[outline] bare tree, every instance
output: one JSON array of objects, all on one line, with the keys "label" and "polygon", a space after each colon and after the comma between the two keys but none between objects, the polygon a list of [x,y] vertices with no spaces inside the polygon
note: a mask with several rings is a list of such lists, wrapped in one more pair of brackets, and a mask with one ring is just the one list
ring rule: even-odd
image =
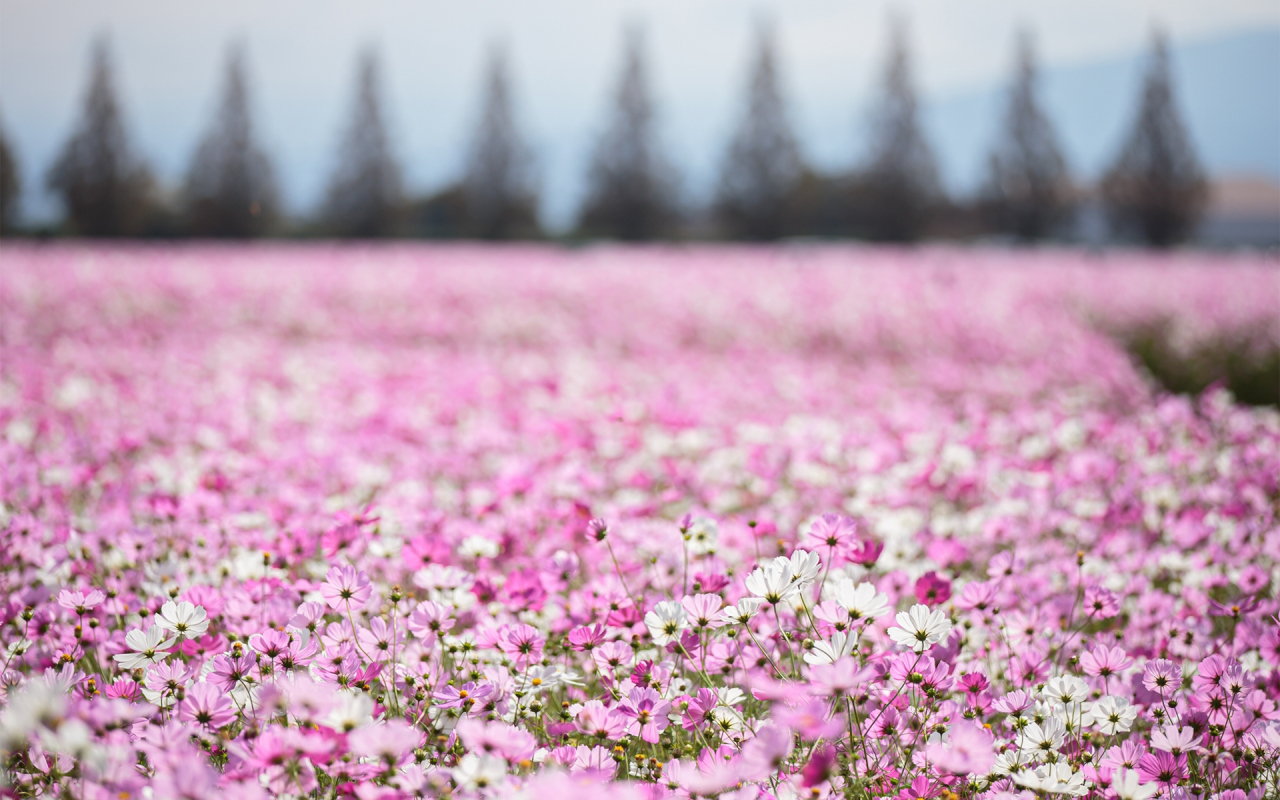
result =
[{"label": "bare tree", "polygon": [[504,49],[495,46],[491,52],[485,80],[484,100],[470,151],[464,184],[468,234],[485,239],[506,239],[539,236],[537,200],[533,171],[533,155],[520,133],[515,121],[511,86]]},{"label": "bare tree", "polygon": [[724,158],[715,205],[716,214],[729,236],[758,240],[777,239],[786,233],[792,195],[804,170],[800,149],[787,117],[786,105],[779,85],[771,26],[761,25],[758,31],[755,64],[748,89],[745,114]]},{"label": "bare tree", "polygon": [[912,241],[925,234],[930,214],[941,195],[934,156],[920,125],[917,99],[913,84],[905,24],[898,18],[891,23],[890,47],[885,69],[881,96],[871,116],[871,157],[863,177],[866,200],[862,205],[868,232],[872,238],[889,241]]},{"label": "bare tree", "polygon": [[98,39],[92,49],[91,78],[81,118],[73,135],[66,144],[47,176],[47,186],[60,195],[73,229],[78,234],[99,237],[135,235],[140,232],[146,220],[152,183],[148,170],[131,150],[113,84],[110,53],[105,39]]},{"label": "bare tree", "polygon": [[271,164],[254,139],[250,114],[243,50],[234,46],[229,52],[222,101],[216,118],[196,151],[188,178],[187,193],[192,232],[200,236],[231,237],[243,238],[260,235],[268,229],[276,214],[277,194]]},{"label": "bare tree", "polygon": [[1207,200],[1207,184],[1189,136],[1180,117],[1175,100],[1166,37],[1158,29],[1153,35],[1152,52],[1145,79],[1137,117],[1117,160],[1104,177],[1102,184],[1103,197],[1113,229],[1120,234],[1137,232],[1152,246],[1165,247],[1190,236]]},{"label": "bare tree", "polygon": [[17,204],[21,189],[21,183],[17,164],[2,125],[0,125],[0,233],[8,233],[13,229],[17,212]]},{"label": "bare tree", "polygon": [[588,195],[580,215],[579,228],[586,232],[630,240],[652,239],[666,232],[676,217],[675,172],[660,150],[643,56],[642,38],[639,29],[633,28],[627,34],[625,60],[609,126],[597,144],[590,167]]},{"label": "bare tree", "polygon": [[402,204],[402,182],[399,166],[393,154],[385,125],[379,82],[379,65],[377,52],[369,47],[362,54],[358,62],[356,88],[351,121],[339,150],[337,166],[329,184],[324,215],[332,232],[341,236],[368,238],[389,236],[396,231]]},{"label": "bare tree", "polygon": [[984,203],[991,213],[997,229],[1009,232],[1026,241],[1043,238],[1064,220],[1069,210],[1069,175],[1053,126],[1042,110],[1037,95],[1037,71],[1033,43],[1029,32],[1023,31],[1019,36],[1017,50],[1017,74],[1009,96],[1002,137],[989,157],[989,172],[984,192]]}]

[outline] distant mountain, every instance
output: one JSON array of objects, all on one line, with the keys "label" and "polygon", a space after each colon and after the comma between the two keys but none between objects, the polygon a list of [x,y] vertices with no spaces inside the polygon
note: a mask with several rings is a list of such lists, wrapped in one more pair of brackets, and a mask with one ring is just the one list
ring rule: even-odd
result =
[{"label": "distant mountain", "polygon": [[[1280,28],[1241,32],[1208,39],[1173,44],[1172,55],[1178,103],[1205,167],[1212,174],[1258,174],[1280,179],[1280,32]],[[1092,181],[1107,167],[1132,121],[1147,54],[1142,51],[1128,56],[1078,65],[1045,66],[1042,72],[1042,98],[1059,134],[1074,174],[1082,181]],[[969,192],[978,186],[1005,106],[1005,87],[986,87],[979,90],[926,99],[925,118],[948,185],[954,191]]]}]

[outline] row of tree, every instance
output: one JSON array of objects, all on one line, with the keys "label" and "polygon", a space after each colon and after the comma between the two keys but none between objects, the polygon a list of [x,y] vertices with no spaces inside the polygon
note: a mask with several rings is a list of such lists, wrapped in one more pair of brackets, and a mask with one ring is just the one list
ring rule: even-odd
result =
[{"label": "row of tree", "polygon": [[[949,221],[968,231],[1001,232],[1027,241],[1053,236],[1067,222],[1079,197],[1053,128],[1039,101],[1036,63],[1029,35],[1019,37],[1015,73],[999,138],[989,157],[988,177],[977,199],[963,205],[948,200],[941,188],[935,158],[922,129],[904,27],[895,23],[880,93],[871,115],[871,147],[865,165],[850,174],[820,174],[807,164],[787,115],[770,28],[761,27],[742,120],[728,146],[712,206],[699,211],[681,204],[678,174],[660,145],[639,32],[631,29],[609,121],[590,158],[587,195],[579,214],[576,235],[639,240],[686,236],[693,232],[737,239],[768,240],[797,235],[849,236],[888,241],[910,241],[946,230]],[[110,54],[102,40],[93,49],[91,79],[80,122],[46,177],[66,208],[66,232],[87,236],[180,235],[244,238],[281,232],[279,197],[270,161],[254,137],[242,49],[230,50],[220,109],[194,154],[178,209],[157,204],[154,180],[129,142],[113,87]],[[495,49],[488,68],[482,109],[461,181],[431,196],[409,198],[384,124],[377,55],[371,49],[360,57],[353,110],[320,213],[308,226],[314,234],[368,238],[400,235],[500,239],[540,237],[533,156],[514,119],[511,86],[503,53]],[[1114,231],[1163,247],[1189,236],[1206,201],[1206,183],[1174,101],[1166,40],[1156,33],[1134,125],[1099,188]],[[0,222],[10,231],[19,187],[15,161],[0,132]]]}]

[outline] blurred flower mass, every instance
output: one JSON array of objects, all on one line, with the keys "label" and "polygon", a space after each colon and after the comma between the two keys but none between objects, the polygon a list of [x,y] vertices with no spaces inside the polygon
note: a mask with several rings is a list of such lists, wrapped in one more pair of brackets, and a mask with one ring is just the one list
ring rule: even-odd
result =
[{"label": "blurred flower mass", "polygon": [[474,246],[429,250],[8,248],[3,253],[2,513],[3,781],[18,796],[595,797],[1262,797],[1280,771],[1280,631],[1276,619],[1280,414],[1240,404],[1221,386],[1193,398],[1168,395],[1124,348],[1123,332],[1170,320],[1190,351],[1233,336],[1276,349],[1279,276],[1267,258],[1106,256],[951,251],[514,249]]},{"label": "blurred flower mass", "polygon": [[687,800],[1280,800],[1280,100],[1280,14],[1240,0],[1203,8],[1173,0],[1029,5],[1015,22],[1003,4],[682,3],[357,3],[47,4],[0,1],[0,796],[86,800],[194,798]]}]

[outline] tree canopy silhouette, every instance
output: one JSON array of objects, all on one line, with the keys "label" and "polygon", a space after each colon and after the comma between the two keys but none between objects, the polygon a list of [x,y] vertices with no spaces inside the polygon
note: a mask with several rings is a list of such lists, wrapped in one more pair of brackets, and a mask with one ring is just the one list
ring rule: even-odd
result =
[{"label": "tree canopy silhouette", "polygon": [[485,239],[506,239],[539,236],[537,197],[534,185],[532,152],[521,136],[514,118],[512,91],[504,51],[496,46],[491,52],[485,80],[484,98],[479,119],[470,150],[464,182],[468,234]]},{"label": "tree canopy silhouette", "polygon": [[891,22],[890,45],[880,98],[871,115],[871,156],[863,177],[865,197],[862,210],[868,233],[872,238],[887,241],[913,241],[925,233],[931,212],[940,196],[937,168],[933,154],[920,125],[917,99],[913,83],[905,25],[899,18]]},{"label": "tree canopy silhouette", "polygon": [[47,175],[47,186],[61,197],[71,226],[80,235],[103,237],[133,235],[140,233],[146,221],[152,182],[147,168],[132,152],[114,89],[110,54],[105,39],[100,39],[92,46],[91,77],[80,121]]},{"label": "tree canopy silhouette", "polygon": [[984,199],[997,229],[1011,233],[1026,242],[1043,238],[1062,222],[1069,211],[1069,174],[1052,124],[1042,110],[1037,95],[1037,69],[1031,35],[1024,30],[1019,36],[1017,48],[1017,72],[1009,96],[1001,137],[990,155]]},{"label": "tree canopy silhouette", "polygon": [[328,188],[324,217],[331,231],[340,236],[371,238],[389,236],[397,230],[402,203],[402,181],[399,166],[392,151],[383,115],[379,81],[379,65],[376,51],[371,48],[363,52],[358,62],[356,88],[351,121],[340,146],[336,168]]},{"label": "tree canopy silhouette", "polygon": [[277,212],[277,193],[271,164],[254,139],[250,113],[243,50],[235,46],[228,53],[226,77],[221,104],[216,117],[195,153],[188,177],[187,195],[192,233],[199,236],[230,237],[249,237],[264,234],[269,228]]},{"label": "tree canopy silhouette", "polygon": [[715,212],[726,233],[732,237],[759,240],[776,239],[786,234],[792,194],[805,168],[797,140],[790,125],[778,79],[772,28],[762,25],[758,30],[755,62],[748,88],[745,114],[723,160],[715,204]]},{"label": "tree canopy silhouette", "polygon": [[1116,161],[1102,181],[1102,194],[1113,229],[1119,234],[1138,232],[1151,246],[1164,247],[1186,238],[1192,233],[1207,200],[1207,183],[1176,104],[1165,35],[1157,30],[1153,35],[1152,52],[1144,82],[1138,114]]},{"label": "tree canopy silhouette", "polygon": [[627,33],[625,59],[609,124],[596,146],[588,174],[588,194],[580,215],[579,228],[585,232],[629,240],[653,239],[666,233],[676,216],[675,180],[674,171],[661,152],[644,62],[642,36],[637,28]]},{"label": "tree canopy silhouette", "polygon": [[11,149],[2,124],[0,124],[0,233],[7,233],[13,229],[17,212],[17,202],[20,195],[21,183],[16,160]]}]

